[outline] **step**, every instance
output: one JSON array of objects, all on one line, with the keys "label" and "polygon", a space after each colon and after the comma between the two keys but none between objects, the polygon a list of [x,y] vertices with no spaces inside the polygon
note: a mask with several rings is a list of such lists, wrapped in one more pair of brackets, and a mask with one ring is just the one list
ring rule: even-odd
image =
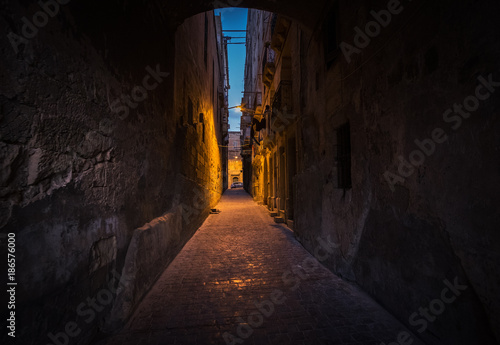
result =
[{"label": "step", "polygon": [[285,219],[282,217],[274,217],[274,221],[277,223],[285,223]]}]

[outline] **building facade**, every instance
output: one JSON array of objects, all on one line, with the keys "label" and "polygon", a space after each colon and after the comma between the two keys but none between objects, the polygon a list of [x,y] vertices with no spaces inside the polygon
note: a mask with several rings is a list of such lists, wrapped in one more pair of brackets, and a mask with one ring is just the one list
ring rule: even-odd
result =
[{"label": "building facade", "polygon": [[240,132],[230,131],[229,133],[228,156],[228,172],[229,184],[236,182],[243,182],[243,169],[241,155]]},{"label": "building facade", "polygon": [[[184,141],[184,158],[183,175],[187,176],[191,182],[195,182],[203,190],[209,189],[208,194],[211,205],[218,200],[223,190],[227,188],[227,156],[228,126],[227,91],[229,87],[227,56],[227,43],[224,38],[222,30],[221,18],[210,11],[190,18],[177,30],[176,79],[175,107],[179,115],[179,125],[178,134]],[[183,41],[190,36],[197,37],[197,40]]]},{"label": "building facade", "polygon": [[[498,313],[486,306],[493,297],[490,288],[499,275],[487,267],[493,267],[493,255],[484,253],[471,234],[474,221],[467,215],[467,203],[461,193],[480,183],[454,173],[466,169],[469,175],[476,165],[486,166],[490,177],[495,167],[473,154],[463,154],[469,135],[480,137],[499,100],[478,104],[468,94],[487,85],[486,79],[499,80],[496,66],[488,60],[476,60],[474,51],[461,45],[466,42],[491,58],[500,54],[465,34],[461,41],[448,39],[461,24],[440,25],[442,9],[426,10],[433,24],[427,28],[428,18],[420,17],[427,27],[418,30],[403,23],[412,16],[420,16],[415,6],[398,6],[399,17],[385,9],[383,1],[360,7],[360,2],[333,1],[325,9],[312,31],[284,15],[249,9],[247,29],[247,50],[245,72],[244,112],[241,119],[243,168],[246,189],[256,201],[265,205],[276,222],[283,222],[292,228],[297,239],[337,275],[357,283],[403,322],[431,296],[439,296],[444,280],[469,281],[477,292],[462,297],[462,303],[447,307],[451,317],[444,317],[421,335],[427,343],[436,344],[435,335],[457,344],[475,343],[478,333],[488,342],[492,337],[487,325],[498,323]],[[456,11],[478,37],[491,37],[483,21],[472,22],[465,13],[477,10],[448,4],[450,11]],[[475,116],[465,131],[457,130],[474,109],[483,114],[482,122]],[[493,129],[483,132],[487,137],[481,152],[488,152],[487,143],[496,141]],[[375,20],[390,13],[392,24],[386,27]],[[482,228],[490,239],[496,231],[491,222]],[[453,324],[453,317],[460,318],[466,327],[460,328]],[[326,242],[333,246],[325,256],[321,249]],[[469,111],[458,115],[463,105],[454,102],[461,99]],[[484,265],[473,259],[480,252]],[[484,188],[488,200],[497,199]],[[453,206],[445,201],[454,199]]]},{"label": "building facade", "polygon": [[[46,334],[59,332],[67,320],[74,319],[76,309],[85,296],[94,296],[108,287],[111,272],[118,272],[128,283],[101,312],[101,317],[80,324],[82,330],[78,344],[90,343],[93,336],[104,329],[109,331],[127,319],[138,302],[201,224],[219,200],[227,183],[227,50],[223,38],[220,18],[213,11],[203,12],[187,18],[173,30],[156,9],[131,14],[128,21],[131,34],[98,33],[82,23],[100,19],[76,19],[84,10],[67,5],[65,13],[74,24],[73,30],[86,39],[65,46],[56,42],[70,41],[62,13],[50,22],[51,28],[29,43],[29,52],[37,59],[56,56],[59,62],[47,64],[42,78],[34,77],[27,84],[46,93],[43,97],[22,90],[23,73],[35,74],[37,67],[27,67],[26,60],[2,56],[2,65],[9,69],[12,76],[6,88],[19,91],[19,97],[2,98],[2,108],[8,109],[2,120],[11,123],[1,128],[1,139],[14,144],[2,145],[2,155],[9,148],[13,152],[2,162],[15,164],[2,181],[3,189],[0,217],[1,232],[14,232],[22,255],[18,279],[28,283],[20,285],[20,296],[16,309],[20,318],[17,337],[22,344],[38,344],[50,342]],[[24,123],[34,125],[31,132],[13,119],[21,113]],[[98,37],[107,37],[107,47],[100,46]],[[2,50],[12,49],[8,41],[0,43]],[[20,103],[35,105],[29,113]],[[90,15],[95,4],[85,3]],[[16,4],[21,17],[27,12]],[[2,14],[12,12],[2,8]],[[29,169],[30,177],[23,175]]]},{"label": "building facade", "polygon": [[[341,0],[309,1],[285,0],[257,0],[240,4],[279,13],[250,12],[248,61],[241,134],[245,188],[291,226],[302,244],[336,274],[357,284],[410,328],[408,316],[438,300],[447,282],[467,285],[467,289],[418,335],[429,344],[492,344],[500,340],[500,248],[499,225],[500,186],[498,180],[500,49],[497,26],[500,1],[448,0],[433,1]],[[17,306],[19,342],[28,345],[48,342],[47,333],[63,331],[60,326],[73,319],[78,304],[107,287],[110,272],[138,272],[136,277],[127,276],[130,309],[199,226],[224,189],[224,146],[228,145],[224,132],[223,90],[219,92],[220,71],[217,27],[212,1],[87,1],[67,1],[56,16],[47,16],[35,2],[1,1],[0,23],[7,34],[0,42],[2,53],[0,93],[1,172],[0,225],[2,233],[14,232],[19,250],[19,298]],[[83,323],[79,344],[83,344],[103,329],[111,304],[91,324]],[[291,82],[291,106],[287,100],[286,84]],[[118,311],[124,296],[113,299]],[[25,23],[33,18],[44,28]]]},{"label": "building facade", "polygon": [[293,229],[295,184],[293,180],[296,174],[297,159],[296,130],[297,116],[293,114],[298,105],[292,99],[292,40],[287,40],[291,24],[290,20],[271,12],[256,10],[249,10],[247,26],[247,51],[245,71],[245,89],[243,101],[244,111],[242,118],[242,128],[246,128],[243,144],[245,150],[243,156],[252,163],[245,165],[244,173],[251,176],[247,189],[257,201],[267,206],[278,222],[285,222]]}]

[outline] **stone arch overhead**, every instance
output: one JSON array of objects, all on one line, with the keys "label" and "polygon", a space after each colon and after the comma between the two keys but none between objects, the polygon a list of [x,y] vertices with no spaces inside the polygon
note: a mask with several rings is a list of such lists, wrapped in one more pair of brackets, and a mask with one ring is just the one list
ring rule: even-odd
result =
[{"label": "stone arch overhead", "polygon": [[285,16],[301,24],[306,28],[310,30],[314,30],[326,11],[331,7],[334,2],[333,0],[315,0],[311,1],[297,0],[199,0],[186,2],[167,0],[157,0],[158,6],[169,19],[169,21],[175,27],[179,26],[186,19],[196,14],[216,9],[233,7],[246,8],[253,8],[277,13]]}]

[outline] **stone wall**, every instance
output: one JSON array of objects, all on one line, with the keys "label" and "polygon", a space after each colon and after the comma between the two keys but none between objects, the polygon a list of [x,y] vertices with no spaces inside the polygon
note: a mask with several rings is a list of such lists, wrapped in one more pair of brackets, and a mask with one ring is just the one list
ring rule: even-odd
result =
[{"label": "stone wall", "polygon": [[[38,16],[38,31],[24,22],[42,10],[37,3],[2,2],[0,24],[2,30],[0,76],[0,142],[1,162],[0,231],[16,233],[18,250],[18,320],[18,334],[27,337],[26,344],[49,343],[48,331],[61,338],[67,324],[76,319],[82,331],[71,343],[87,343],[109,320],[110,302],[103,309],[91,307],[92,298],[101,298],[121,287],[119,281],[135,230],[179,209],[183,217],[179,243],[187,240],[220,194],[214,121],[212,64],[203,58],[204,17],[197,20],[196,28],[181,27],[175,40],[174,30],[188,16],[210,9],[204,0],[183,6],[176,2],[113,1],[104,3],[93,0],[68,2],[44,20]],[[330,2],[277,1],[255,1],[252,6],[283,13],[307,25],[291,29],[294,107],[300,110],[297,129],[298,168],[294,225],[298,237],[311,252],[317,253],[320,238],[334,242],[338,248],[324,263],[340,276],[355,281],[404,322],[420,308],[441,297],[446,280],[467,285],[467,289],[419,334],[428,342],[461,344],[492,343],[492,328],[499,340],[500,306],[498,276],[498,164],[498,91],[488,90],[490,94],[471,115],[442,114],[475,93],[480,76],[500,81],[496,1],[404,2],[402,10],[368,42],[361,42],[349,63],[341,51],[328,68],[324,62],[323,27]],[[370,11],[387,9],[388,1],[339,0],[338,40],[354,45],[355,27],[363,28],[374,19]],[[408,160],[416,147],[415,140],[429,139],[436,128],[444,128],[448,137],[424,162],[391,188],[386,172],[398,173],[399,155]],[[351,127],[353,189],[337,189],[336,129],[349,119]]]},{"label": "stone wall", "polygon": [[[148,285],[154,280],[201,223],[221,194],[220,160],[214,121],[213,103],[217,90],[200,81],[207,80],[218,83],[218,69],[213,79],[212,60],[217,59],[212,14],[209,14],[209,68],[186,77],[185,83],[200,102],[196,111],[204,113],[203,120],[185,127],[180,120],[184,110],[178,109],[174,86],[178,81],[177,41],[188,41],[182,32],[176,37],[163,9],[154,3],[123,2],[74,1],[49,9],[52,15],[40,15],[44,10],[36,3],[24,6],[16,2],[2,3],[0,25],[5,34],[0,42],[2,61],[0,65],[1,163],[0,225],[2,233],[15,232],[17,241],[17,334],[23,345],[55,342],[48,333],[63,343],[67,336],[72,344],[86,344],[108,321],[112,302],[107,299],[108,291],[115,292],[124,266],[133,249],[151,250],[148,246],[164,243],[131,241],[144,224],[172,213],[182,221],[171,222],[176,239],[163,258],[158,257],[149,271]],[[197,25],[191,34],[204,39],[204,17],[190,22]],[[65,326],[74,321],[80,331],[66,331]],[[149,286],[141,286],[136,295],[134,305]],[[193,63],[203,64],[203,55],[197,54]],[[34,20],[39,28],[24,23]]]},{"label": "stone wall", "polygon": [[[307,58],[295,66],[294,75],[301,78],[299,86],[294,85],[296,104],[301,110],[299,122],[299,173],[296,178],[297,196],[295,227],[296,235],[311,252],[317,251],[320,239],[333,241],[338,248],[327,256],[326,265],[342,277],[356,282],[430,344],[461,344],[494,343],[493,331],[499,341],[500,300],[498,263],[500,259],[499,217],[498,150],[500,128],[496,109],[500,106],[499,90],[486,80],[500,81],[500,52],[495,24],[498,2],[451,1],[398,3],[389,23],[374,30],[368,39],[358,38],[359,47],[355,45],[356,27],[365,30],[366,24],[375,20],[370,11],[388,10],[388,1],[342,1],[338,2],[338,39],[356,48],[353,54],[343,54],[341,47],[330,67],[325,63],[324,45],[325,31],[292,33],[288,37],[303,37],[293,43]],[[348,120],[351,128],[352,189],[338,189],[338,172],[336,130]],[[446,285],[445,279],[467,287],[452,304],[439,302]],[[431,301],[429,321],[419,314],[419,308],[428,308]],[[400,167],[400,157],[418,166]],[[447,111],[465,103],[463,110]],[[477,101],[476,90],[479,86],[482,99]]]}]

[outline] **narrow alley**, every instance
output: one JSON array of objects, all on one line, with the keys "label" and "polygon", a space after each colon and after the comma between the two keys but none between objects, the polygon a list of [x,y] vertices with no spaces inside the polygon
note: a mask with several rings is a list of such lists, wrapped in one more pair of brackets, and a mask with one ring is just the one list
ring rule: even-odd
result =
[{"label": "narrow alley", "polygon": [[[292,232],[285,226],[274,223],[265,208],[256,204],[248,194],[241,189],[226,190],[218,207],[221,212],[210,216],[165,271],[142,302],[126,327],[117,335],[101,342],[100,345],[173,344],[310,344],[378,344],[382,342],[392,343],[406,331],[409,338],[414,338],[409,331],[367,295],[354,285],[342,280],[325,268],[295,240]],[[319,250],[320,256],[326,257],[328,249],[325,243],[326,250]],[[412,345],[421,343],[416,338]]]},{"label": "narrow alley", "polygon": [[185,2],[170,0],[8,0],[0,2],[0,252],[2,258],[1,345],[307,344],[438,345],[500,345],[500,37],[498,28],[499,0],[422,0],[194,0]]}]

